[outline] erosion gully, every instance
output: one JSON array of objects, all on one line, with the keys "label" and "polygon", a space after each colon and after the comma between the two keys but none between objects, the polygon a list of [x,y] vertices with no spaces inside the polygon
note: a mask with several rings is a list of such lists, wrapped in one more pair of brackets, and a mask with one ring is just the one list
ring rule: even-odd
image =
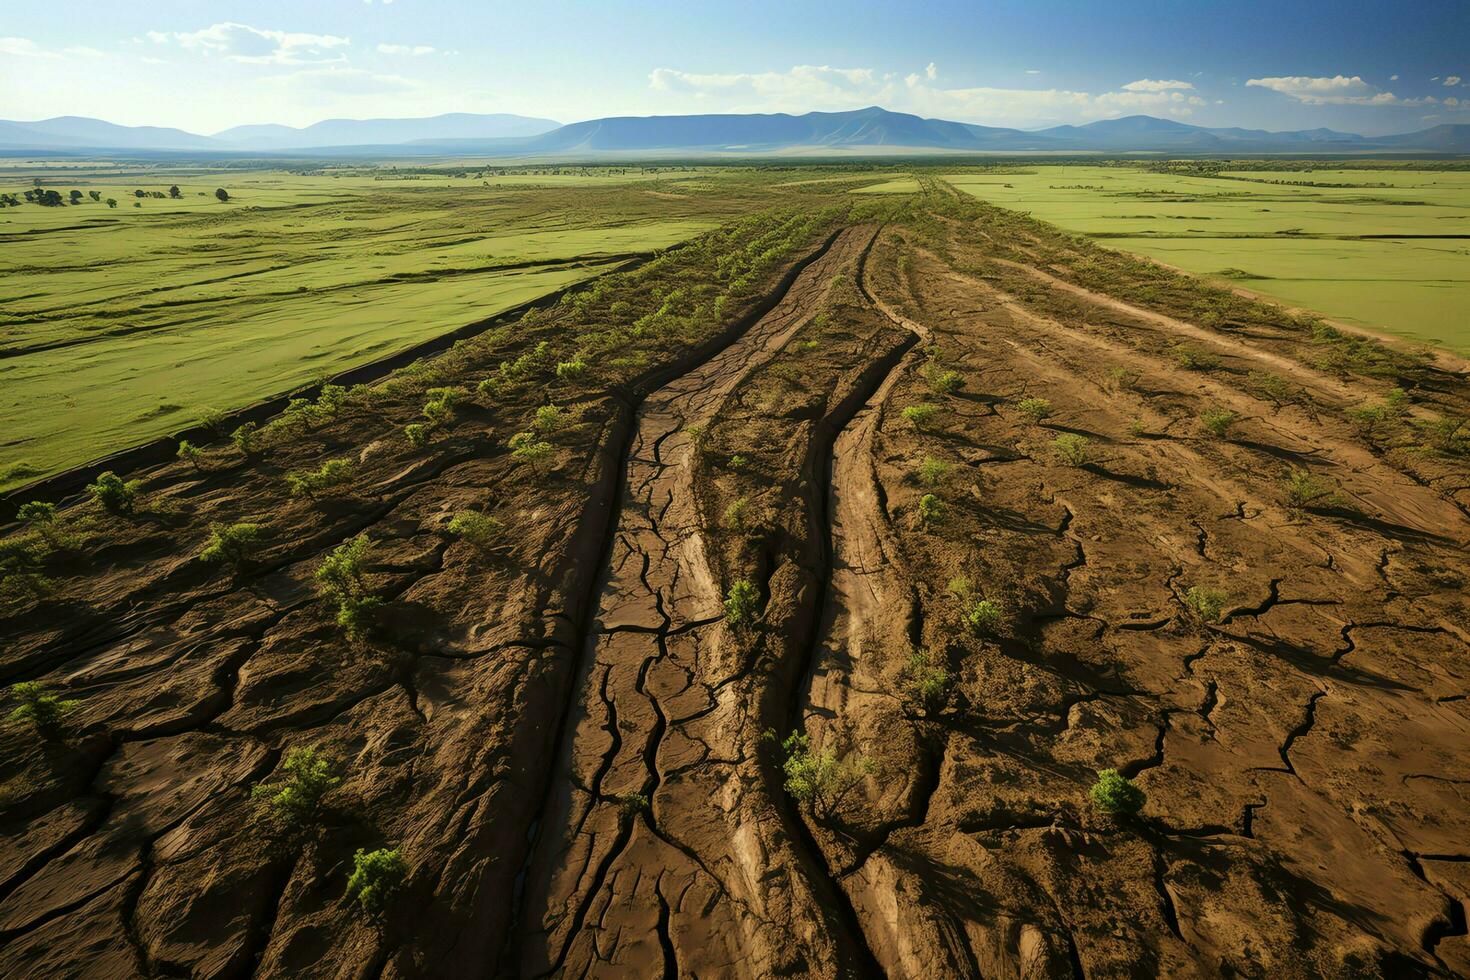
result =
[{"label": "erosion gully", "polygon": [[828,491],[834,442],[852,418],[886,389],[891,373],[918,338],[911,334],[868,364],[832,398],[809,443],[807,505],[818,555],[817,586],[799,593],[805,610],[793,619],[805,640],[794,659],[755,655],[733,640],[722,618],[722,583],[711,569],[694,482],[695,431],[710,423],[743,381],[776,356],[819,309],[836,274],[860,275],[878,228],[860,225],[839,232],[756,322],[723,348],[650,394],[637,406],[622,486],[575,690],[523,885],[519,927],[503,968],[527,977],[557,975],[649,975],[649,964],[662,964],[663,975],[765,975],[794,972],[859,977],[879,972],[854,913],[759,745],[763,731],[797,723],[823,609],[829,607]]}]

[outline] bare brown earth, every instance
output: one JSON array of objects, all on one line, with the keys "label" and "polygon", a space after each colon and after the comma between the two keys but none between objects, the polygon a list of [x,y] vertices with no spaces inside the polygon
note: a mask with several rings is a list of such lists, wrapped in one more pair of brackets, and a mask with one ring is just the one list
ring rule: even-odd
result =
[{"label": "bare brown earth", "polygon": [[[513,328],[453,353],[422,385],[408,379],[252,461],[218,447],[199,473],[180,463],[141,473],[147,505],[132,518],[74,512],[90,546],[54,567],[58,593],[0,618],[5,679],[41,681],[81,703],[57,740],[6,728],[0,802],[0,974],[19,976],[1443,976],[1470,973],[1470,747],[1469,484],[1462,459],[1373,434],[1351,424],[1345,410],[1405,386],[1412,418],[1467,412],[1470,382],[1439,368],[1377,378],[1325,366],[1310,335],[1263,307],[1248,325],[1197,322],[1168,297],[1098,289],[1096,257],[1030,226],[939,206],[819,223],[699,332],[601,380],[530,382],[472,398],[427,449],[402,440],[429,383],[467,385],[576,319]],[[343,763],[317,833],[291,845],[272,839],[248,793],[303,744]],[[363,530],[376,542],[369,579],[386,612],[366,641],[346,642],[310,581],[322,554]],[[777,740],[794,730],[873,771],[831,808],[800,806],[785,789]],[[381,922],[355,915],[341,893],[356,848],[399,845],[413,871]],[[268,548],[239,576],[195,560],[209,520],[268,520]],[[504,448],[546,398],[577,410],[537,469]],[[354,486],[316,501],[286,496],[280,475],[310,462],[359,459]],[[1087,791],[1101,769],[1117,768],[1148,795],[1137,817],[1109,817],[1088,804]],[[505,524],[500,546],[484,554],[444,531],[450,515],[472,506]],[[1342,499],[1307,509],[1288,506],[1283,478],[1295,468],[1331,481]],[[948,583],[961,575],[1002,611],[996,628],[971,630]],[[919,652],[949,677],[938,702],[917,703],[904,670]],[[725,623],[722,601],[737,579],[756,585],[761,613],[753,627]],[[1186,602],[1196,586],[1224,594],[1222,615],[1210,622]],[[1198,416],[1226,407],[1240,416],[1225,438],[1208,435]],[[1086,438],[1083,460],[1068,463],[1053,444],[1065,433]],[[1033,422],[1017,406],[1026,396],[1048,399],[1052,414]],[[1259,394],[1265,372],[1289,383],[1290,399]],[[916,475],[925,458],[948,466],[929,486]],[[923,402],[937,411],[920,426],[901,411]],[[1214,356],[1186,371],[1178,345]],[[941,516],[919,519],[925,493]]]}]

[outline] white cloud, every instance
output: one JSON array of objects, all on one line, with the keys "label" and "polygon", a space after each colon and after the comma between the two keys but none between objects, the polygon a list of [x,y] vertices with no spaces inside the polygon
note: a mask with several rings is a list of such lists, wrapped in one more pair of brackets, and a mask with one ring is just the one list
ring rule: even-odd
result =
[{"label": "white cloud", "polygon": [[420,56],[432,54],[437,50],[433,47],[424,45],[387,44],[379,43],[376,49],[380,54],[397,55]]},{"label": "white cloud", "polygon": [[707,111],[715,106],[730,111],[792,111],[855,109],[874,104],[927,116],[1024,125],[1063,121],[1081,121],[1142,111],[1155,111],[1184,116],[1208,102],[1194,93],[1188,82],[1142,80],[1102,94],[1054,88],[1036,89],[988,87],[948,88],[937,84],[938,68],[931,63],[921,72],[912,72],[901,79],[866,68],[841,68],[829,66],[797,66],[788,70],[757,73],[703,74],[660,68],[649,74],[650,88],[671,98],[691,100]]},{"label": "white cloud", "polygon": [[1195,87],[1191,83],[1175,80],[1160,80],[1142,79],[1122,85],[1123,90],[1134,92],[1158,92],[1172,90],[1191,90]]},{"label": "white cloud", "polygon": [[157,43],[175,42],[184,48],[210,55],[218,54],[232,61],[248,63],[299,64],[320,64],[345,60],[345,56],[338,50],[351,44],[349,38],[331,35],[261,29],[235,22],[221,22],[194,32],[175,32],[166,34],[150,31],[147,36]]},{"label": "white cloud", "polygon": [[1041,70],[1037,69],[1026,69],[1024,74],[1031,75],[1037,75],[1041,74]]},{"label": "white cloud", "polygon": [[1460,76],[1452,75],[1445,78],[1442,85],[1449,87],[1453,87],[1459,85],[1462,80]]},{"label": "white cloud", "polygon": [[1247,86],[1262,87],[1288,96],[1308,105],[1416,106],[1435,102],[1434,98],[1416,99],[1402,99],[1390,92],[1377,90],[1358,76],[1337,75],[1330,77],[1288,76],[1280,77],[1253,78],[1246,81]]},{"label": "white cloud", "polygon": [[1390,81],[1396,81],[1400,78],[1399,74],[1392,74],[1390,77]]},{"label": "white cloud", "polygon": [[46,50],[32,40],[18,37],[0,37],[0,55],[6,55],[23,57],[54,58],[61,57],[55,52]]}]

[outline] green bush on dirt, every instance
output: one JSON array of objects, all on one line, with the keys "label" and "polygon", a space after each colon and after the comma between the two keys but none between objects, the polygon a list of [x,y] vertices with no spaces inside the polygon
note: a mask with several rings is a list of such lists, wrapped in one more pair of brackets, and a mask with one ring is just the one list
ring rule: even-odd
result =
[{"label": "green bush on dirt", "polygon": [[13,723],[30,725],[41,737],[50,740],[58,737],[62,720],[79,706],[79,701],[62,697],[51,692],[41,682],[29,681],[13,684],[10,688],[11,695],[21,703],[9,713],[9,720]]},{"label": "green bush on dirt", "polygon": [[1098,772],[1098,779],[1088,794],[1094,807],[1106,814],[1117,817],[1130,816],[1139,812],[1146,803],[1146,794],[1116,769],[1109,768]]},{"label": "green bush on dirt", "polygon": [[1217,588],[1202,586],[1195,586],[1188,589],[1185,596],[1185,604],[1204,622],[1218,622],[1229,599],[1228,594]]},{"label": "green bush on dirt", "polygon": [[1036,424],[1049,417],[1053,414],[1053,407],[1048,399],[1032,396],[1020,400],[1016,406],[1018,411],[1029,420],[1032,424]]},{"label": "green bush on dirt", "polygon": [[650,802],[647,796],[635,791],[629,791],[618,795],[615,798],[619,808],[625,815],[634,816],[649,809]]},{"label": "green bush on dirt", "polygon": [[746,529],[749,515],[750,506],[749,497],[742,496],[731,502],[724,511],[721,520],[721,526],[727,530],[741,532]]},{"label": "green bush on dirt", "polygon": [[1227,409],[1220,408],[1206,411],[1200,414],[1199,418],[1202,429],[1210,436],[1219,439],[1227,439],[1231,429],[1240,417],[1238,413]]},{"label": "green bush on dirt", "polygon": [[535,431],[543,435],[549,435],[565,428],[570,419],[570,413],[565,409],[554,404],[548,404],[539,407],[536,411],[533,424]]},{"label": "green bush on dirt", "polygon": [[450,534],[467,542],[483,552],[491,549],[497,541],[502,530],[501,522],[492,516],[475,510],[464,510],[456,513],[450,521],[447,528]]},{"label": "green bush on dirt", "polygon": [[1171,354],[1178,365],[1185,370],[1196,371],[1209,371],[1218,368],[1220,364],[1220,358],[1213,353],[1188,344],[1180,344],[1171,349]]},{"label": "green bush on dirt", "polygon": [[426,423],[409,423],[404,428],[404,433],[407,440],[414,447],[421,448],[429,443],[433,430],[433,425]]},{"label": "green bush on dirt", "polygon": [[373,918],[379,917],[385,912],[392,897],[402,887],[408,872],[408,867],[399,850],[382,848],[370,852],[360,848],[354,856],[354,870],[348,881],[344,897],[349,901],[353,901],[362,912]]},{"label": "green bush on dirt", "polygon": [[954,370],[941,368],[938,364],[931,362],[925,369],[924,373],[930,387],[936,394],[949,395],[960,389],[963,385],[963,376]]},{"label": "green bush on dirt", "polygon": [[1088,448],[1090,441],[1085,437],[1075,433],[1063,433],[1055,438],[1052,443],[1052,448],[1056,456],[1065,463],[1072,466],[1081,466],[1088,461]]},{"label": "green bush on dirt", "polygon": [[948,582],[948,591],[961,603],[961,617],[966,626],[972,631],[980,635],[996,635],[1002,631],[1004,615],[999,604],[982,596],[975,588],[970,580],[964,576],[957,576]]},{"label": "green bush on dirt", "polygon": [[369,594],[365,583],[363,566],[373,547],[371,540],[363,533],[332,550],[314,573],[320,594],[338,605],[336,621],[353,640],[359,638],[371,628],[382,602]]},{"label": "green bush on dirt", "polygon": [[920,483],[929,487],[936,487],[941,483],[950,471],[950,464],[932,457],[925,456],[916,470],[916,475]]},{"label": "green bush on dirt", "polygon": [[1293,469],[1287,476],[1285,484],[1288,508],[1294,511],[1301,511],[1316,507],[1331,507],[1343,505],[1344,500],[1337,490],[1336,484],[1328,478],[1318,476],[1305,469]]},{"label": "green bush on dirt", "polygon": [[760,597],[759,589],[747,579],[741,579],[732,584],[724,601],[725,620],[732,627],[743,627],[752,624],[757,614]]},{"label": "green bush on dirt", "polygon": [[232,442],[243,455],[252,456],[258,449],[258,425],[254,422],[246,422],[234,430],[231,436]]},{"label": "green bush on dirt", "polygon": [[177,458],[188,462],[198,471],[203,471],[203,450],[188,440],[181,440],[178,445],[176,454]]},{"label": "green bush on dirt", "polygon": [[1248,374],[1245,384],[1247,390],[1268,401],[1278,409],[1302,400],[1303,394],[1300,388],[1281,376],[1267,372],[1252,371]]},{"label": "green bush on dirt", "polygon": [[291,750],[282,766],[284,778],[278,781],[258,784],[251,790],[251,797],[263,815],[281,828],[294,832],[305,830],[319,821],[321,798],[341,781],[340,766],[320,753],[315,745]]},{"label": "green bush on dirt", "polygon": [[920,403],[906,407],[902,411],[902,417],[917,429],[926,429],[938,414],[938,406],[931,403]]},{"label": "green bush on dirt", "polygon": [[344,486],[351,481],[355,469],[351,461],[343,459],[325,461],[317,470],[305,470],[288,473],[285,478],[291,495],[315,499],[319,492]]},{"label": "green bush on dirt", "polygon": [[554,448],[549,442],[538,440],[535,433],[530,431],[523,431],[512,436],[508,443],[513,458],[527,462],[534,473],[540,474],[538,463],[551,455]]},{"label": "green bush on dirt", "polygon": [[129,514],[134,510],[141,481],[125,481],[112,471],[104,471],[86,488],[91,497],[108,512],[115,514]]},{"label": "green bush on dirt", "polygon": [[930,717],[942,711],[948,699],[953,680],[945,668],[932,662],[929,652],[917,651],[911,655],[900,676],[900,688],[903,701],[910,713]]},{"label": "green bush on dirt", "polygon": [[238,571],[246,565],[260,541],[262,528],[259,524],[244,522],[230,524],[216,523],[210,524],[210,538],[199,555],[200,559],[209,562],[227,562]]},{"label": "green bush on dirt", "polygon": [[736,471],[743,470],[748,464],[747,456],[737,453],[730,456],[728,462],[729,468]]},{"label": "green bush on dirt", "polygon": [[931,528],[943,523],[946,517],[947,509],[945,505],[935,494],[926,493],[919,500],[917,512],[920,525],[925,528]]},{"label": "green bush on dirt", "polygon": [[[79,543],[77,536],[67,532],[60,518],[57,506],[53,503],[40,501],[31,501],[18,507],[17,519],[33,531],[47,547],[53,550],[65,550],[75,546]],[[0,555],[0,570],[4,570],[8,564],[4,557]],[[17,549],[22,552],[30,551],[23,543]]]},{"label": "green bush on dirt", "polygon": [[[873,760],[857,755],[840,755],[830,746],[815,753],[811,748],[809,736],[793,731],[780,745],[783,756],[782,769],[785,776],[784,788],[791,797],[809,808],[818,820],[829,820],[834,816],[846,797],[878,770]],[[774,732],[767,735],[774,740]]]},{"label": "green bush on dirt", "polygon": [[1444,454],[1457,456],[1470,454],[1470,420],[1446,416],[1442,416],[1415,422],[1430,447]]},{"label": "green bush on dirt", "polygon": [[570,360],[557,363],[556,374],[558,378],[564,381],[572,381],[582,378],[587,372],[587,362],[579,355]]}]

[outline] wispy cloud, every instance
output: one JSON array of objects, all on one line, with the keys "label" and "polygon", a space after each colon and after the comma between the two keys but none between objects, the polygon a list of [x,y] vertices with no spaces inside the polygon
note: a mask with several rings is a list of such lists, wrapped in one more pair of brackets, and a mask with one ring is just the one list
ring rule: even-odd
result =
[{"label": "wispy cloud", "polygon": [[1132,92],[1159,92],[1173,90],[1194,90],[1194,85],[1187,82],[1175,80],[1161,80],[1141,79],[1123,85],[1121,89]]},{"label": "wispy cloud", "polygon": [[1328,77],[1292,76],[1257,78],[1247,79],[1247,86],[1261,87],[1287,96],[1309,105],[1418,106],[1433,103],[1433,98],[1400,98],[1391,92],[1378,90],[1359,76],[1336,75]]},{"label": "wispy cloud", "polygon": [[59,53],[45,49],[30,39],[18,37],[0,37],[0,55],[42,58],[54,58],[61,57]]},{"label": "wispy cloud", "polygon": [[391,55],[418,56],[433,54],[438,49],[427,45],[411,45],[379,43],[376,48],[379,53]]},{"label": "wispy cloud", "polygon": [[158,44],[176,43],[183,48],[209,55],[219,55],[236,62],[269,64],[321,64],[346,60],[341,50],[351,44],[350,39],[342,36],[262,29],[236,22],[221,22],[193,32],[167,32],[149,31],[146,37]]},{"label": "wispy cloud", "polygon": [[1462,80],[1461,76],[1451,75],[1445,78],[1443,82],[1443,86],[1451,87],[1458,86]]}]

